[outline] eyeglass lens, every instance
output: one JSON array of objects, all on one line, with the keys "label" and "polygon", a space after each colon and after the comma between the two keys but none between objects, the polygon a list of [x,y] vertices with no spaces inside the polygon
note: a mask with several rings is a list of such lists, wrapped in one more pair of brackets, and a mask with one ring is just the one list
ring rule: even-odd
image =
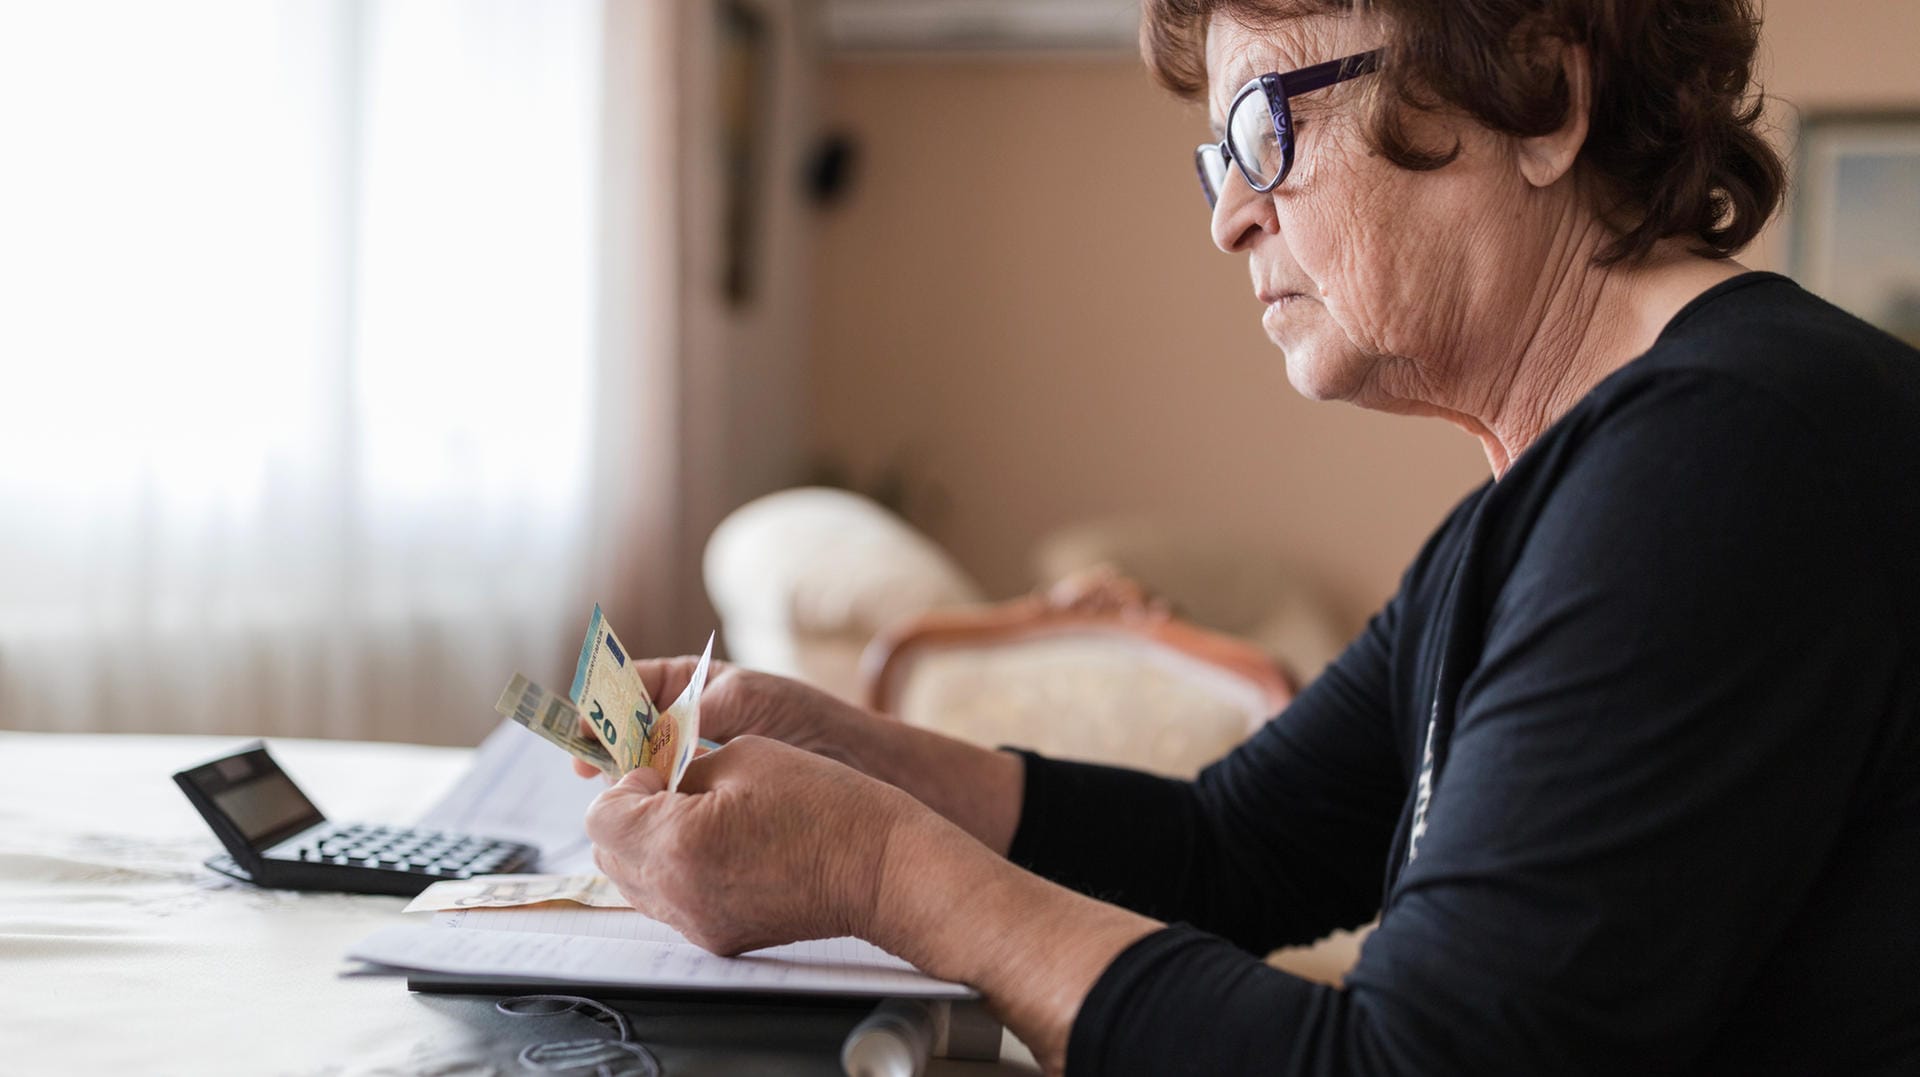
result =
[{"label": "eyeglass lens", "polygon": [[1256,89],[1238,98],[1230,109],[1227,125],[1227,143],[1231,161],[1216,144],[1205,144],[1197,148],[1195,162],[1204,194],[1210,208],[1216,204],[1225,186],[1232,164],[1237,162],[1251,185],[1257,188],[1271,188],[1277,181],[1284,164],[1284,150],[1277,133],[1272,111],[1263,90]]},{"label": "eyeglass lens", "polygon": [[1217,144],[1206,144],[1197,148],[1195,162],[1203,192],[1210,208],[1216,204],[1227,177],[1229,165]]},{"label": "eyeglass lens", "polygon": [[1231,110],[1227,122],[1227,141],[1231,153],[1251,182],[1257,187],[1270,186],[1278,176],[1282,165],[1283,156],[1276,132],[1274,118],[1264,92],[1257,90],[1240,97]]}]

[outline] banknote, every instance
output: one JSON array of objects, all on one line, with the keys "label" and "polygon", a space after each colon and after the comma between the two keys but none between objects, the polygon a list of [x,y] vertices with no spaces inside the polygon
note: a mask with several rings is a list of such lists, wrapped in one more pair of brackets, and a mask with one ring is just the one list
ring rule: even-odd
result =
[{"label": "banknote", "polygon": [[429,886],[410,902],[404,912],[521,906],[553,901],[565,901],[593,907],[632,908],[605,876],[595,875],[512,874],[440,881]]},{"label": "banknote", "polygon": [[665,782],[672,779],[672,765],[677,757],[674,724],[662,719],[629,655],[596,603],[576,667],[570,697],[613,760],[618,774],[625,774],[641,766],[651,766]]},{"label": "banknote", "polygon": [[701,743],[699,736],[699,711],[701,699],[710,664],[714,635],[710,635],[702,655],[688,684],[679,697],[667,710],[665,717],[675,728],[676,755],[671,767],[668,782],[668,791],[676,791],[688,764],[693,758],[696,745]]},{"label": "banknote", "polygon": [[582,732],[580,711],[567,699],[554,694],[521,674],[516,673],[495,704],[497,712],[520,723],[536,734],[613,777],[619,774],[613,758],[597,740]]}]

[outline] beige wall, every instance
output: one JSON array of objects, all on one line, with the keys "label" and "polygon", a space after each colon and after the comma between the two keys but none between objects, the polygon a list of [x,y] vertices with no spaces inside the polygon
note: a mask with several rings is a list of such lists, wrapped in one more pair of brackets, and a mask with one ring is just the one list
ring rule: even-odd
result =
[{"label": "beige wall", "polygon": [[653,639],[659,650],[678,653],[695,649],[717,620],[701,582],[702,553],[708,537],[731,508],[803,479],[808,439],[809,343],[797,327],[807,325],[811,304],[810,244],[812,239],[803,192],[790,178],[800,174],[809,139],[820,72],[803,0],[764,0],[754,6],[766,23],[769,59],[756,87],[763,126],[756,206],[753,287],[748,301],[735,307],[724,295],[726,187],[722,168],[726,90],[739,84],[729,71],[712,5],[675,5],[680,129],[670,157],[677,163],[677,356],[672,388],[678,418],[674,499],[670,584],[648,581],[672,612],[653,618],[653,629],[675,634]]},{"label": "beige wall", "polygon": [[[1789,147],[1797,115],[1805,111],[1876,108],[1920,109],[1920,4],[1909,0],[1762,0],[1764,15],[1761,77],[1771,100],[1768,114],[1783,148]],[[1789,222],[1782,220],[1758,241],[1746,260],[1757,266],[1785,271],[1789,268]]]},{"label": "beige wall", "polygon": [[[941,61],[839,60],[826,72],[825,119],[856,134],[864,153],[853,198],[821,219],[816,236],[811,399],[812,443],[866,473],[903,458],[922,487],[917,518],[997,594],[1027,587],[1027,551],[1045,529],[1098,514],[1176,518],[1246,536],[1311,568],[1352,626],[1391,590],[1404,564],[1449,505],[1487,474],[1477,444],[1446,425],[1303,401],[1287,386],[1280,355],[1262,336],[1243,261],[1214,251],[1188,159],[1205,117],[1155,90],[1135,59],[1023,59]],[[1768,9],[1769,87],[1802,107],[1920,102],[1920,4],[1777,0]],[[1769,236],[1751,262],[1780,268],[1786,247]]]}]

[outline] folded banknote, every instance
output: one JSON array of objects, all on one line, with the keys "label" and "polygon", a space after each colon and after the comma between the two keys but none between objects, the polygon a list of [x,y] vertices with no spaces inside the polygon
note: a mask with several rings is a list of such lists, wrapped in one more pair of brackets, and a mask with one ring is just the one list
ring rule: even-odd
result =
[{"label": "folded banknote", "polygon": [[586,906],[610,908],[632,908],[607,878],[599,875],[568,875],[512,874],[439,881],[429,886],[411,901],[403,912],[516,907],[555,901],[571,902]]},{"label": "folded banknote", "polygon": [[497,700],[496,711],[526,727],[534,733],[612,776],[619,774],[613,758],[597,740],[583,732],[580,713],[568,699],[554,694],[517,672]]},{"label": "folded banknote", "polygon": [[712,633],[687,687],[664,714],[657,709],[629,655],[596,604],[579,661],[570,698],[558,695],[516,672],[496,703],[496,711],[614,778],[646,765],[660,774],[670,790],[676,790],[698,747],[718,747],[699,738],[700,702],[711,663]]},{"label": "folded banknote", "polygon": [[622,775],[644,765],[657,771],[670,790],[676,789],[698,739],[699,703],[710,664],[712,635],[687,687],[664,715],[656,707],[628,651],[596,603],[576,668],[570,696]]}]

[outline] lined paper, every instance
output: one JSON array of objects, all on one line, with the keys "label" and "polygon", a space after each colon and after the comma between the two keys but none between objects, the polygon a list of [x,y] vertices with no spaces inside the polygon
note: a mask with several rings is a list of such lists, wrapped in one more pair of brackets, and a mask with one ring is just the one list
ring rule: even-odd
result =
[{"label": "lined paper", "polygon": [[[630,910],[507,910],[470,910],[438,915],[435,927],[388,927],[354,945],[348,957],[400,969],[479,976],[513,977],[579,984],[653,988],[664,990],[961,999],[977,997],[968,987],[931,978],[875,946],[850,938],[811,941],[766,949],[733,958],[718,957],[682,939],[668,927]],[[596,916],[598,934],[516,929],[448,920],[472,921],[489,914],[524,921],[548,912],[562,916],[610,913],[628,920],[618,925]]]}]

